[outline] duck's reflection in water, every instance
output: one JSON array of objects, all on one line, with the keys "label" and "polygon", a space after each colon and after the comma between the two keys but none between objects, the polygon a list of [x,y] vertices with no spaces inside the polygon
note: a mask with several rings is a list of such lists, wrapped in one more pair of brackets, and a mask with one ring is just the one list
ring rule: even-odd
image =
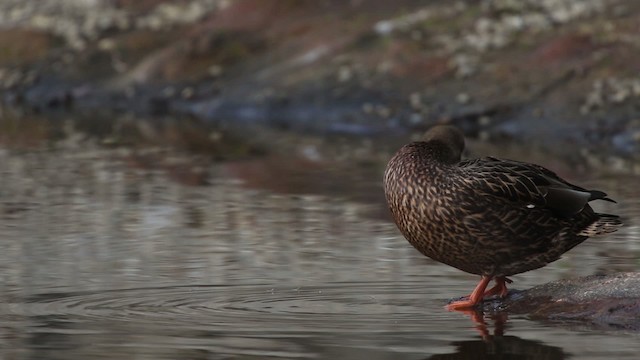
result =
[{"label": "duck's reflection in water", "polygon": [[489,341],[492,337],[489,326],[486,321],[487,317],[493,324],[493,336],[503,336],[505,328],[508,318],[508,314],[505,312],[496,312],[485,316],[484,312],[477,310],[472,309],[468,310],[455,310],[469,316],[475,325],[483,340]]},{"label": "duck's reflection in water", "polygon": [[514,336],[494,336],[488,341],[479,339],[453,342],[452,344],[456,349],[454,353],[446,354],[439,354],[426,358],[430,360],[443,359],[457,360],[468,359],[480,360],[487,359],[499,359],[503,360],[512,359],[543,360],[557,360],[569,358],[568,356],[561,348],[547,345],[538,341],[524,339]]},{"label": "duck's reflection in water", "polygon": [[470,316],[480,334],[480,338],[476,340],[455,341],[450,344],[456,349],[454,353],[446,354],[439,354],[431,356],[425,359],[433,360],[440,359],[455,359],[459,360],[466,359],[499,359],[556,360],[565,359],[569,357],[561,348],[553,346],[547,345],[539,341],[522,339],[516,336],[512,336],[504,335],[506,325],[508,317],[507,313],[502,312],[489,315],[485,317],[483,312],[470,310],[463,312]]}]

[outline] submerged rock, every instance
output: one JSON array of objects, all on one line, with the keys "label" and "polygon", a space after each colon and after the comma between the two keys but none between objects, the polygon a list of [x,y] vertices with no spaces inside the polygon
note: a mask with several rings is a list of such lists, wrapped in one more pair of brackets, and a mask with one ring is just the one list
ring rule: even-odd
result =
[{"label": "submerged rock", "polygon": [[582,323],[593,327],[611,330],[618,329],[640,331],[640,273],[630,272],[605,275],[596,275],[580,278],[561,280],[534,287],[527,290],[510,292],[507,298],[503,300],[496,299],[484,302],[484,311],[488,313],[507,312],[511,314],[525,314],[536,320]]}]

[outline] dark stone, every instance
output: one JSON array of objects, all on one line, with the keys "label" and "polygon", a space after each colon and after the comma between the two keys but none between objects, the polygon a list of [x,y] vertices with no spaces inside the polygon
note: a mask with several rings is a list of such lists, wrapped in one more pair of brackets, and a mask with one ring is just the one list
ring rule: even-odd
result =
[{"label": "dark stone", "polygon": [[492,313],[506,312],[512,314],[527,314],[531,319],[546,321],[579,323],[606,330],[624,329],[625,330],[640,331],[640,273],[631,272],[606,275],[596,275],[580,278],[561,280],[534,287],[523,291],[511,291],[505,300],[491,299],[483,303],[483,312]]}]

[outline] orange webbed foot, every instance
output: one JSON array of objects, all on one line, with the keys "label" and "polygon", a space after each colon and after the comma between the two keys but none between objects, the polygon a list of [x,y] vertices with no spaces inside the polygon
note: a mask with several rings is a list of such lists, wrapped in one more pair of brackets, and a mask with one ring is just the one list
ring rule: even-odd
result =
[{"label": "orange webbed foot", "polygon": [[473,310],[480,302],[481,301],[475,302],[471,300],[458,300],[460,301],[455,301],[445,306],[445,308],[449,311],[458,311]]},{"label": "orange webbed foot", "polygon": [[450,311],[462,311],[472,309],[482,302],[482,300],[485,295],[485,290],[490,281],[491,281],[492,277],[488,276],[482,276],[481,280],[476,287],[467,300],[461,300],[450,303],[445,308]]},{"label": "orange webbed foot", "polygon": [[473,309],[477,307],[481,303],[484,298],[497,295],[503,298],[508,295],[507,283],[512,283],[512,281],[504,276],[495,277],[495,285],[490,289],[486,291],[485,290],[492,278],[491,276],[482,276],[481,280],[471,294],[467,298],[467,299],[455,301],[449,304],[445,308],[449,311],[463,311]]}]

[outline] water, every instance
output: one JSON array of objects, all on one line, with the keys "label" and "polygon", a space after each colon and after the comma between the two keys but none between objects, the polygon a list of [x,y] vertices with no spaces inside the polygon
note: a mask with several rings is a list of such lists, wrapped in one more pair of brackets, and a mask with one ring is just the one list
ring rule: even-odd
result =
[{"label": "water", "polygon": [[[411,248],[385,216],[378,169],[355,165],[345,173],[289,164],[287,158],[215,163],[185,161],[181,154],[151,149],[142,157],[128,150],[88,146],[23,150],[0,150],[0,238],[3,246],[0,255],[0,358],[28,359],[308,359],[463,359],[498,358],[555,359],[636,359],[640,344],[638,334],[598,330],[579,324],[554,324],[532,321],[521,315],[486,318],[488,335],[465,315],[442,309],[448,299],[469,293],[477,278],[424,258]],[[623,214],[626,226],[612,236],[590,240],[545,269],[513,277],[515,288],[525,288],[561,278],[640,269],[640,208],[637,176],[581,175],[580,183],[606,190],[619,204],[599,203],[599,210]],[[301,187],[277,186],[285,182],[305,185]],[[274,166],[279,171],[273,176],[264,175]],[[207,183],[199,177],[205,171]]]}]

